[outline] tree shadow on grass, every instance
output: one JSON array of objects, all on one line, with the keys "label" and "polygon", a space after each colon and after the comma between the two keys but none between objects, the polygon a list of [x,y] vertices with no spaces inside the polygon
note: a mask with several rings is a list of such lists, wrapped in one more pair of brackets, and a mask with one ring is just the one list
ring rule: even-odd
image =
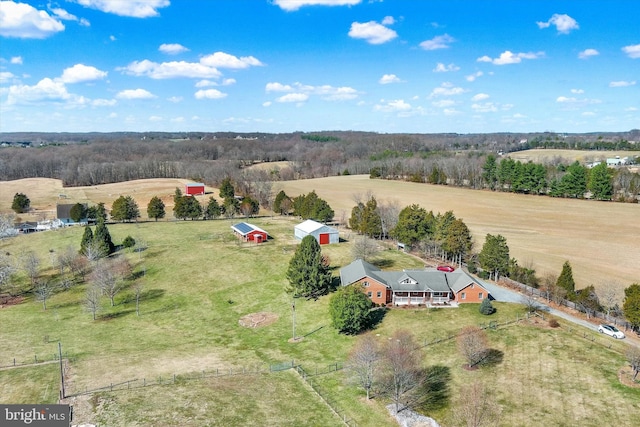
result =
[{"label": "tree shadow on grass", "polygon": [[393,260],[383,259],[372,260],[371,264],[381,269],[394,267],[395,263]]},{"label": "tree shadow on grass", "polygon": [[504,358],[504,353],[500,350],[491,348],[484,351],[482,360],[478,364],[478,366],[483,367],[490,367],[495,366],[502,363]]},{"label": "tree shadow on grass", "polygon": [[103,314],[98,316],[96,320],[104,321],[108,321],[117,319],[125,316],[135,312],[135,310],[134,310],[128,309],[130,310],[124,310]]},{"label": "tree shadow on grass", "polygon": [[[139,298],[140,303],[151,301],[161,298],[167,292],[163,289],[148,289],[150,290],[143,291],[140,295],[140,300]],[[121,304],[125,304],[135,302],[135,294],[128,294],[125,299],[121,300]]]},{"label": "tree shadow on grass", "polygon": [[451,372],[449,367],[437,365],[427,367],[424,371],[424,380],[418,390],[416,406],[426,412],[436,411],[448,407],[450,400],[450,394]]},{"label": "tree shadow on grass", "polygon": [[387,311],[386,307],[380,307],[372,309],[369,313],[368,318],[365,324],[365,329],[375,329],[381,323],[385,316]]}]

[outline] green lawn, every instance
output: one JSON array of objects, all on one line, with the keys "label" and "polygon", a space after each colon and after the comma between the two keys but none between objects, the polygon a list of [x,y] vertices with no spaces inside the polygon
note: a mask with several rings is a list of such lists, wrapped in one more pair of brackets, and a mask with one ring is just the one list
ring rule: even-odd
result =
[{"label": "green lawn", "polygon": [[[263,245],[239,243],[231,234],[230,220],[120,224],[108,226],[115,243],[119,243],[128,235],[147,241],[150,247],[142,253],[124,252],[138,271],[147,273],[138,279],[144,286],[140,317],[136,316],[132,288],[118,295],[113,309],[106,298],[96,321],[83,308],[84,284],[56,294],[48,303],[47,311],[29,295],[21,304],[0,309],[0,365],[54,357],[59,339],[70,360],[68,394],[122,382],[232,368],[262,368],[293,360],[311,371],[344,361],[356,338],[339,335],[330,325],[327,295],[316,301],[296,300],[296,334],[305,340],[294,344],[287,341],[292,336],[291,297],[284,292],[286,268],[298,242],[292,237],[295,220],[268,217],[250,220],[274,237]],[[616,372],[624,366],[623,343],[616,342],[609,350],[600,336],[593,343],[565,325],[556,330],[522,323],[489,332],[491,345],[505,356],[499,365],[470,372],[462,369],[462,360],[452,340],[425,347],[425,365],[445,365],[451,370],[451,393],[454,398],[462,385],[478,378],[488,385],[503,409],[501,425],[530,425],[533,419],[541,425],[596,425],[598,420],[612,420],[612,425],[629,426],[640,416],[640,390],[619,385]],[[338,419],[292,372],[222,379],[216,378],[173,385],[97,394],[92,403],[93,418],[81,420],[107,422],[111,425],[301,425],[304,414],[312,414],[315,425],[329,425]],[[400,328],[413,332],[421,345],[454,334],[465,326],[486,323],[490,318],[480,315],[476,305],[464,305],[457,309],[398,309],[389,311],[373,333],[384,339]],[[58,364],[0,371],[0,387],[3,403],[50,402],[57,398]],[[380,398],[365,403],[363,393],[346,383],[343,370],[314,378],[359,425],[394,425]],[[37,250],[48,275],[54,275],[50,257],[70,244],[78,248],[83,229],[71,228],[58,231],[34,234],[0,242],[0,250],[16,255],[26,250]],[[385,250],[378,255],[390,269],[421,268],[423,262],[395,250]],[[339,268],[352,260],[350,242],[322,247],[337,277]],[[254,312],[271,312],[279,316],[272,325],[253,329],[239,326],[240,317]],[[495,304],[498,310],[490,319],[501,322],[524,316],[519,305]],[[453,403],[432,414],[448,426],[455,407]],[[18,277],[18,285],[26,285],[26,277]],[[173,410],[182,415],[171,419]]]}]

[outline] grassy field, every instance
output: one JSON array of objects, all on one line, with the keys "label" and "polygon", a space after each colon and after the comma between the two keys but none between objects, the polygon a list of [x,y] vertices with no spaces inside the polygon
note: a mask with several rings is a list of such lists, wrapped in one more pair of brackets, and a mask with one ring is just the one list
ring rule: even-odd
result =
[{"label": "grassy field", "polygon": [[[19,364],[49,357],[57,351],[57,339],[70,359],[67,390],[68,395],[121,382],[236,368],[258,369],[293,360],[311,371],[344,361],[356,338],[339,335],[328,323],[328,295],[316,301],[296,301],[297,336],[304,336],[303,342],[292,344],[291,300],[284,291],[286,266],[297,244],[293,237],[294,220],[264,217],[251,220],[274,238],[260,246],[239,243],[230,233],[230,220],[118,224],[108,226],[116,244],[128,235],[147,241],[150,247],[142,253],[125,252],[137,271],[146,270],[140,316],[136,316],[131,288],[118,295],[112,309],[106,300],[96,322],[82,307],[84,285],[56,294],[49,302],[47,311],[29,295],[21,304],[0,308],[0,365],[10,365],[15,357]],[[462,385],[477,378],[489,385],[503,409],[501,425],[529,425],[532,418],[546,425],[596,425],[597,420],[611,420],[618,426],[631,426],[640,414],[640,390],[621,386],[616,375],[624,365],[624,344],[589,333],[595,342],[583,338],[583,330],[553,329],[522,322],[489,333],[492,347],[504,353],[502,364],[472,372],[465,371],[453,340],[425,348],[425,365],[444,365],[452,372],[451,393],[454,397]],[[114,392],[103,391],[86,398],[73,397],[81,421],[116,425],[300,425],[311,419],[314,425],[331,425],[339,420],[292,371],[269,374],[217,378]],[[382,341],[397,329],[411,330],[420,344],[455,333],[465,326],[488,322],[474,304],[455,309],[425,310],[401,309],[389,311],[375,333]],[[0,370],[0,390],[3,402],[53,402],[57,394],[57,364]],[[385,411],[382,398],[366,403],[361,392],[347,385],[342,370],[314,378],[361,426],[395,424]],[[82,228],[67,229],[18,237],[0,243],[0,250],[16,254],[26,250],[36,250],[47,268],[52,254],[70,245],[79,246]],[[421,268],[421,261],[394,250],[384,250],[381,255],[392,269]],[[351,261],[350,242],[322,247],[335,269]],[[239,325],[241,316],[258,312],[274,313],[278,319],[269,326],[252,329]],[[522,306],[497,303],[498,312],[490,318],[501,323],[524,315]],[[451,426],[452,405],[431,414]]]},{"label": "grassy field", "polygon": [[[274,183],[274,193],[282,189],[291,197],[314,190],[332,206],[338,220],[347,220],[355,203],[354,196],[372,192],[379,201],[395,201],[402,207],[415,203],[433,212],[445,212],[451,210],[468,225],[475,239],[475,250],[479,251],[487,233],[505,235],[512,256],[522,265],[533,266],[541,277],[547,273],[559,274],[565,261],[570,261],[578,288],[594,285],[599,290],[609,287],[617,288],[622,299],[622,289],[640,280],[637,264],[640,254],[638,239],[640,235],[640,205],[563,199],[464,189],[460,188],[394,181],[372,180],[364,175],[356,175]],[[15,192],[22,191],[30,197],[35,214],[20,216],[25,219],[53,218],[56,202],[88,201],[92,203],[103,202],[109,207],[119,195],[132,195],[137,201],[144,220],[148,201],[154,194],[164,199],[170,219],[174,189],[189,181],[176,179],[142,180],[91,187],[62,188],[59,180],[34,178],[0,183],[0,210],[7,212]],[[212,195],[219,196],[216,189],[206,188],[214,193],[198,197],[203,201]],[[59,199],[59,194],[65,194],[68,199]]]},{"label": "grassy field", "polygon": [[614,158],[618,155],[620,158],[629,157],[640,157],[640,151],[604,151],[582,150],[543,149],[531,149],[507,154],[508,157],[525,162],[532,161],[536,163],[549,163],[554,160],[560,159],[564,162],[572,162],[577,160],[582,163],[597,161],[604,161],[608,158]]}]

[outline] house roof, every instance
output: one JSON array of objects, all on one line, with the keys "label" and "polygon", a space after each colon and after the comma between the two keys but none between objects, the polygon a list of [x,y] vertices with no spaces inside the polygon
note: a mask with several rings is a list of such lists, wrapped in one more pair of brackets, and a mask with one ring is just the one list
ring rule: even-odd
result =
[{"label": "house roof", "polygon": [[307,233],[312,233],[321,230],[321,231],[338,233],[338,230],[334,228],[309,219],[295,226],[295,228]]},{"label": "house roof", "polygon": [[472,284],[482,285],[464,271],[459,269],[452,272],[444,272],[434,269],[414,270],[392,271],[382,271],[377,267],[360,259],[354,261],[340,270],[341,285],[346,286],[369,276],[395,291],[405,292],[409,291],[458,292]]},{"label": "house roof", "polygon": [[202,183],[188,183],[187,182],[186,187],[203,187],[206,186]]},{"label": "house roof", "polygon": [[249,234],[254,231],[258,231],[264,233],[268,235],[268,233],[260,228],[254,225],[247,223],[243,222],[232,225],[231,227],[234,231],[244,236],[245,236]]}]

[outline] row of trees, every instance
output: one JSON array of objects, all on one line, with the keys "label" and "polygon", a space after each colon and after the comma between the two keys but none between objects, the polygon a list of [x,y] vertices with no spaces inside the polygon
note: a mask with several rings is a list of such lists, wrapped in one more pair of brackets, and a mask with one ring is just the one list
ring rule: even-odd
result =
[{"label": "row of trees", "polygon": [[328,203],[317,195],[315,191],[292,198],[287,195],[284,191],[280,191],[275,197],[273,205],[273,210],[283,215],[287,215],[292,214],[303,219],[311,219],[324,223],[332,220],[335,213]]}]

